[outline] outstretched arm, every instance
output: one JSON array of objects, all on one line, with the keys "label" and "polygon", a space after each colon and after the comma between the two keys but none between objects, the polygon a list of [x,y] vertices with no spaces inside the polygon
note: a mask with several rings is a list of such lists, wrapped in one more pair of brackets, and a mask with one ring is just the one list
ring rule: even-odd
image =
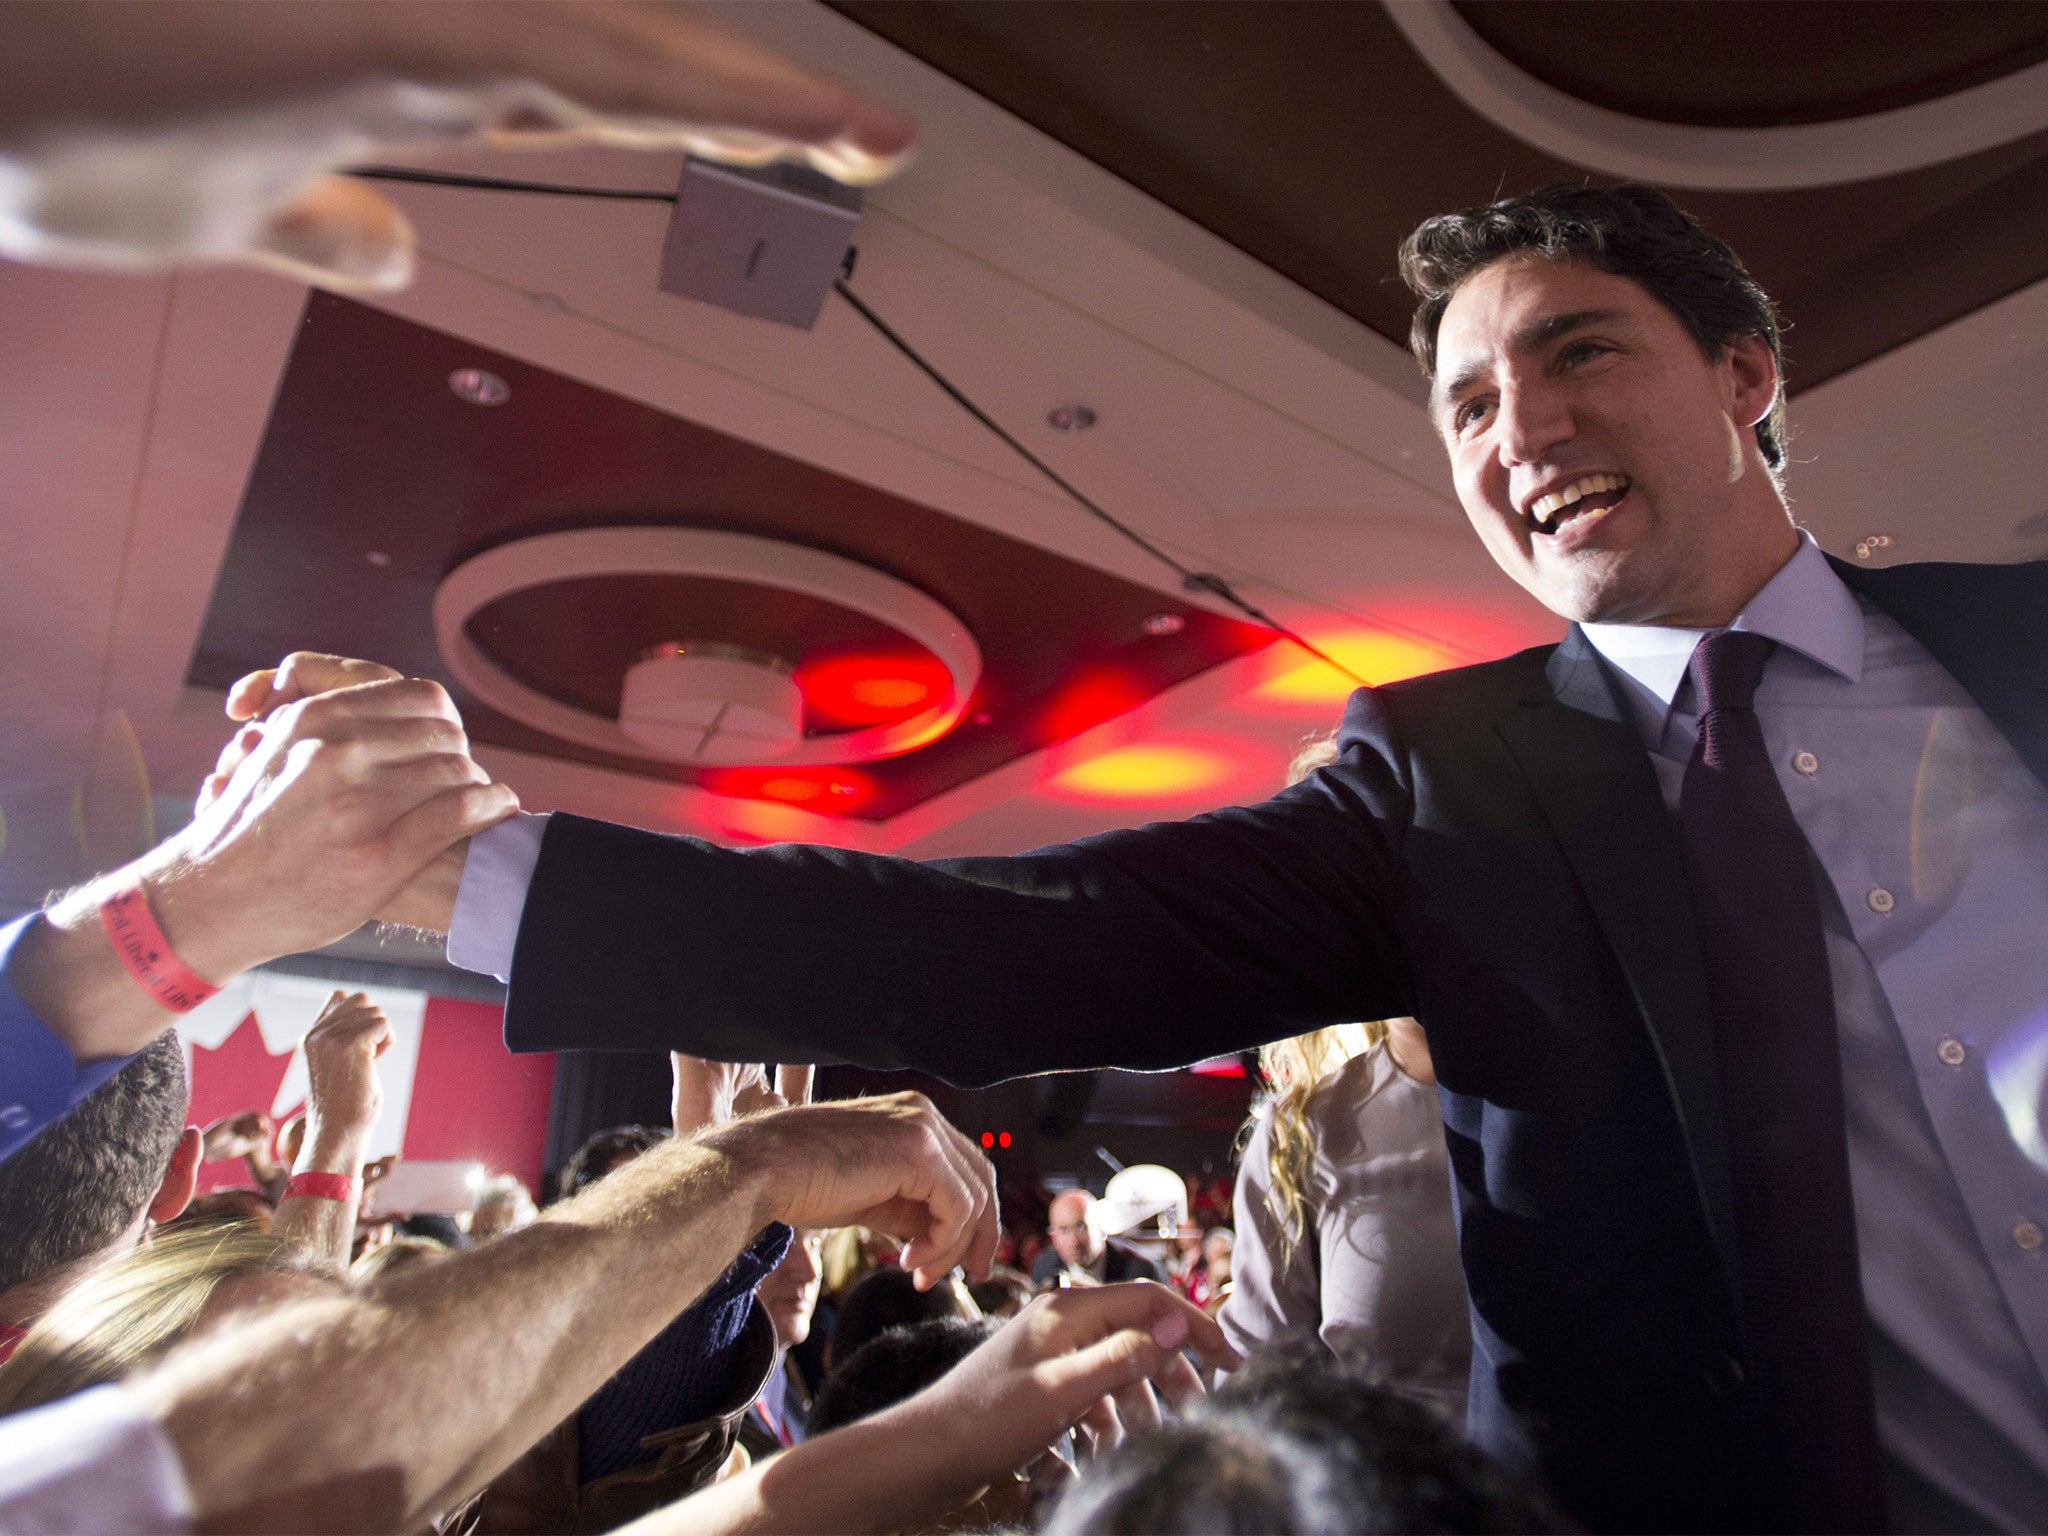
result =
[{"label": "outstretched arm", "polygon": [[984,1274],[996,1240],[992,1169],[923,1099],[899,1096],[768,1113],[660,1145],[524,1229],[439,1264],[403,1270],[366,1291],[306,1302],[202,1337],[129,1385],[176,1446],[204,1531],[405,1531],[473,1492],[582,1401],[716,1277],[762,1225],[872,1225],[908,1240],[907,1259],[927,1285],[961,1262]]},{"label": "outstretched arm", "polygon": [[1217,1367],[1238,1363],[1213,1320],[1159,1284],[1134,1283],[1043,1295],[929,1389],[872,1417],[818,1437],[624,1528],[628,1536],[735,1536],[741,1532],[815,1533],[900,1531],[928,1526],[976,1497],[979,1489],[1025,1465],[1065,1430],[1149,1381],[1179,1404],[1201,1395],[1199,1382],[1179,1350],[1186,1346]]}]

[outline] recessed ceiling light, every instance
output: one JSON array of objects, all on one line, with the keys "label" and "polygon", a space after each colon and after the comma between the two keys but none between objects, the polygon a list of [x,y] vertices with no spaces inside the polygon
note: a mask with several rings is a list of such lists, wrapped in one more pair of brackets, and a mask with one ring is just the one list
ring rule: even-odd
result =
[{"label": "recessed ceiling light", "polygon": [[1143,621],[1142,628],[1147,635],[1156,638],[1168,637],[1180,633],[1185,627],[1185,620],[1182,615],[1170,612],[1161,612],[1149,616]]},{"label": "recessed ceiling light", "polygon": [[499,376],[481,369],[467,368],[454,371],[449,377],[449,386],[458,397],[472,404],[482,406],[497,406],[508,400],[511,392],[508,384]]},{"label": "recessed ceiling light", "polygon": [[1071,402],[1057,405],[1048,413],[1047,422],[1056,430],[1068,433],[1085,431],[1096,424],[1098,417],[1094,409],[1084,404]]},{"label": "recessed ceiling light", "polygon": [[391,563],[391,556],[387,552],[380,550],[371,550],[366,552],[366,561],[374,567],[383,568],[388,567]]}]

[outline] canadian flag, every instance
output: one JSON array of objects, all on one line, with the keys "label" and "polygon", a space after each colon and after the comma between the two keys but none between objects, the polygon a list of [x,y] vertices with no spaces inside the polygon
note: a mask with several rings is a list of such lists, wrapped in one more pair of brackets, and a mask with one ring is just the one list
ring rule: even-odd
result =
[{"label": "canadian flag", "polygon": [[[502,1044],[502,1008],[430,995],[425,990],[346,984],[340,990],[364,992],[388,1017],[395,1039],[379,1061],[383,1103],[366,1155],[475,1160],[515,1174],[537,1190],[544,1147],[553,1057],[511,1055]],[[240,976],[178,1023],[192,1090],[191,1121],[200,1125],[249,1109],[263,1110],[279,1122],[304,1107],[308,1084],[303,1039],[339,984],[261,971]],[[207,1165],[202,1174],[202,1189],[248,1184],[246,1169],[238,1162]]]}]

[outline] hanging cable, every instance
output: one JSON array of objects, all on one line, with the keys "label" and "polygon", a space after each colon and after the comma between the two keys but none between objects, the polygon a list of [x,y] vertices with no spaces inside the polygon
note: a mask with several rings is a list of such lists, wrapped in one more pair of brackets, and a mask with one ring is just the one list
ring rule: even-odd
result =
[{"label": "hanging cable", "polygon": [[[1184,591],[1209,594],[1363,687],[1365,678],[1237,592],[1227,579],[1189,566],[1096,503],[995,420],[860,298],[843,277],[834,280],[833,291],[882,337],[958,405],[1090,515],[1176,574]],[[396,181],[479,190],[675,203],[677,193],[605,188],[380,166],[353,167],[346,173],[364,179]],[[851,276],[854,253],[850,248],[845,273]]]}]

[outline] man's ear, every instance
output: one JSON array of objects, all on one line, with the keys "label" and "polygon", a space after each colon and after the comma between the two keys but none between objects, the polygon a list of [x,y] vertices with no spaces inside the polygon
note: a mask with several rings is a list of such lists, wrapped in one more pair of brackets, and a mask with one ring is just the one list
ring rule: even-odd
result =
[{"label": "man's ear", "polygon": [[167,1222],[182,1214],[194,1196],[202,1152],[202,1132],[197,1126],[187,1126],[176,1144],[167,1170],[147,1209],[147,1218],[158,1223]]},{"label": "man's ear", "polygon": [[1733,387],[1731,414],[1739,427],[1751,428],[1768,416],[1778,398],[1780,382],[1777,360],[1766,338],[1753,332],[1733,336],[1726,345],[1725,356]]}]

